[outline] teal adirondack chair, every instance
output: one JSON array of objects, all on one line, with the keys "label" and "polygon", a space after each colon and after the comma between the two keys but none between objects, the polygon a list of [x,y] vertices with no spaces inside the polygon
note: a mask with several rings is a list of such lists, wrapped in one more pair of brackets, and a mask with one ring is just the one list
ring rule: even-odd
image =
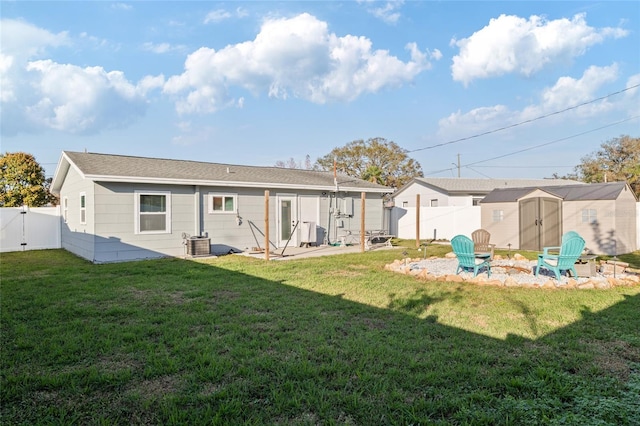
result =
[{"label": "teal adirondack chair", "polygon": [[455,274],[457,274],[466,268],[473,268],[474,276],[476,276],[481,268],[485,267],[489,278],[491,275],[491,268],[489,255],[478,257],[474,252],[474,243],[470,238],[463,235],[458,235],[452,238],[451,243],[452,248],[458,259],[458,266]]},{"label": "teal adirondack chair", "polygon": [[[553,247],[544,247],[543,250],[543,255],[548,256],[546,255],[553,256],[557,256],[560,251],[561,247],[557,246]],[[579,237],[578,233],[574,231],[569,231],[562,235],[561,244],[566,240],[569,238],[577,236]]]},{"label": "teal adirondack chair", "polygon": [[554,272],[557,279],[560,280],[562,270],[571,272],[575,278],[577,275],[575,268],[575,263],[582,253],[585,246],[585,242],[583,238],[576,234],[563,238],[562,245],[558,254],[548,254],[546,251],[538,255],[538,259],[535,276],[538,276],[540,268],[545,268]]}]

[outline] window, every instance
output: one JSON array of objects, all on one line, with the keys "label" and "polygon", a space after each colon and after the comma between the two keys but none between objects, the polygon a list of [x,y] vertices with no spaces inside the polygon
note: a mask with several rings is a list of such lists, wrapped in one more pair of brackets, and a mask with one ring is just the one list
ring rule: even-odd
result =
[{"label": "window", "polygon": [[209,206],[208,210],[210,214],[225,213],[237,213],[237,194],[219,194],[209,193]]},{"label": "window", "polygon": [[68,221],[68,197],[64,197],[63,200],[63,217],[64,223],[67,223]]},{"label": "window", "polygon": [[409,206],[409,202],[407,201],[403,201],[402,203],[402,207],[405,208],[407,208]]},{"label": "window", "polygon": [[504,217],[504,213],[503,210],[493,210],[492,214],[492,218],[493,222],[499,222],[503,221]]},{"label": "window", "polygon": [[583,209],[582,212],[582,223],[596,223],[597,221],[597,214],[596,209]]},{"label": "window", "polygon": [[80,192],[80,223],[82,224],[86,224],[86,193],[82,192],[81,194]]},{"label": "window", "polygon": [[472,201],[472,205],[475,206],[479,206],[482,199],[483,198],[473,198]]},{"label": "window", "polygon": [[136,191],[135,195],[136,213],[136,227],[135,231],[140,234],[147,233],[171,233],[171,201],[170,192],[140,192]]},{"label": "window", "polygon": [[430,206],[433,207],[438,207],[438,199],[431,199],[430,202]]}]

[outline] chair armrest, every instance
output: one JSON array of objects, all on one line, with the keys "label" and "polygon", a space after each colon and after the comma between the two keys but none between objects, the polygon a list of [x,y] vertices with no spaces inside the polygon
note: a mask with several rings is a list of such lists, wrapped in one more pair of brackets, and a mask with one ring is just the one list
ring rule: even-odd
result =
[{"label": "chair armrest", "polygon": [[546,256],[558,256],[560,252],[561,247],[555,247],[551,246],[553,247],[544,247],[543,250],[543,255]]},{"label": "chair armrest", "polygon": [[493,260],[494,254],[495,244],[487,243],[480,243],[474,245],[474,251],[476,254],[479,253],[489,253],[490,255],[490,260]]}]

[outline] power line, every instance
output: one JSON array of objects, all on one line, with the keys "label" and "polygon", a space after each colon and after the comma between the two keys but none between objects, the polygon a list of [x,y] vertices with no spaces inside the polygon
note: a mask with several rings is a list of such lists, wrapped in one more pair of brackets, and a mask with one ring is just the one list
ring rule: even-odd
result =
[{"label": "power line", "polygon": [[431,149],[448,145],[495,133],[546,118],[566,112],[610,97],[635,88],[640,87],[640,83],[626,88],[589,101],[584,102],[561,110],[550,113],[531,119],[481,133],[466,137],[430,146],[406,151],[409,153]]},{"label": "power line", "polygon": [[[467,167],[476,165],[482,163],[484,163],[495,160],[514,155],[542,147],[557,143],[590,133],[597,131],[639,118],[640,118],[640,115],[638,115],[612,123],[600,127],[576,134],[541,144],[529,147],[509,153],[487,159],[481,160],[463,165],[460,167]],[[428,173],[431,174],[435,174],[451,170],[453,168],[448,168]]]},{"label": "power line", "polygon": [[560,142],[600,130],[620,124],[629,121],[639,118],[640,116],[634,116],[617,122],[608,124],[603,126],[580,133],[541,144],[515,151],[511,153],[505,154],[491,158],[486,160],[482,160],[465,165],[468,166],[490,161],[521,153]]}]

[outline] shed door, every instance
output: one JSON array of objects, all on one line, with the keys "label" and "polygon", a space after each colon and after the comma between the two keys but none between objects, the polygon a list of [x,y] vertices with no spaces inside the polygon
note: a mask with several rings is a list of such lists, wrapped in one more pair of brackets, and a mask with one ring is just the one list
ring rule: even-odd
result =
[{"label": "shed door", "polygon": [[544,247],[555,246],[559,246],[561,238],[561,200],[550,198],[531,198],[519,202],[520,232],[520,249],[539,251]]}]

